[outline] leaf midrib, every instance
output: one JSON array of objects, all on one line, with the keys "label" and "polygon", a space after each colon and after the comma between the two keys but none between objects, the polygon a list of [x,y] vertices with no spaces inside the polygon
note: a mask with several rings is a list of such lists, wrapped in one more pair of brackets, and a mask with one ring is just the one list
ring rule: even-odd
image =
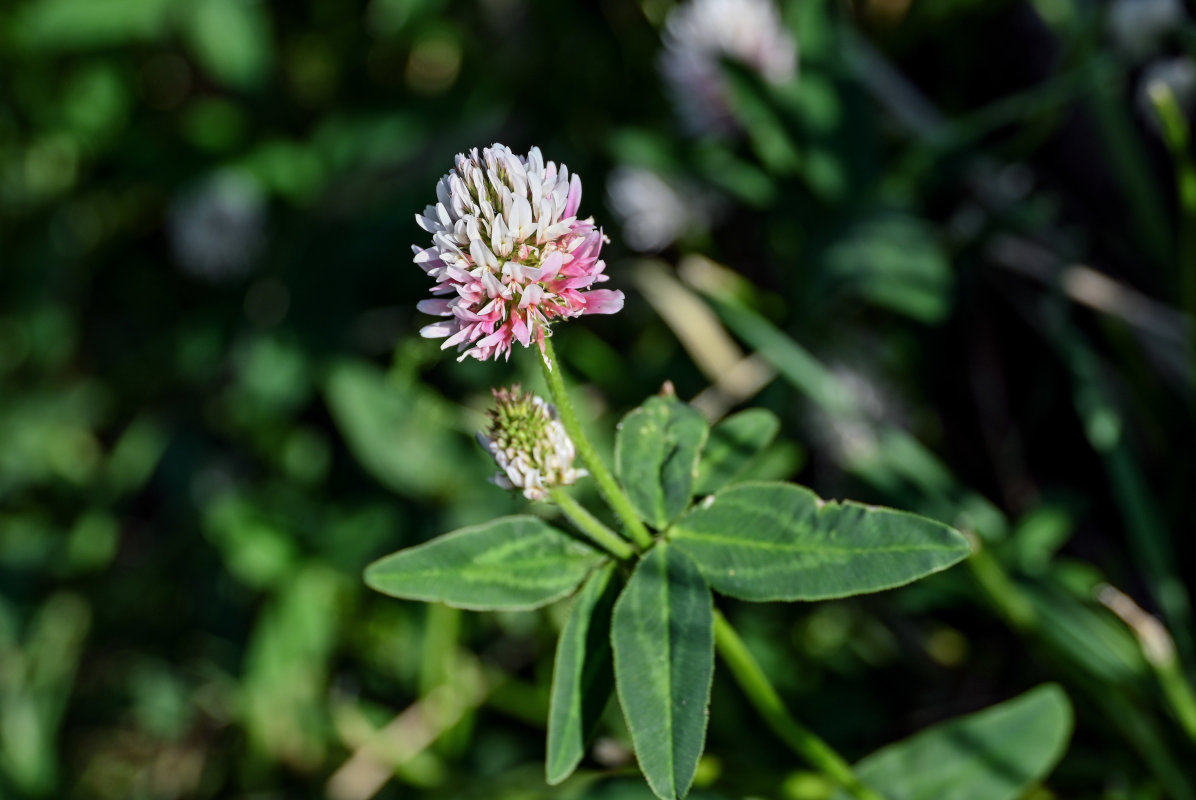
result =
[{"label": "leaf midrib", "polygon": [[538,579],[533,576],[528,576],[528,580],[522,580],[519,576],[521,570],[532,568],[541,569],[546,566],[567,568],[565,575],[572,573],[576,568],[584,566],[580,563],[567,563],[562,566],[558,560],[550,560],[543,562],[530,562],[516,566],[508,566],[502,570],[485,570],[467,567],[445,568],[430,568],[415,570],[400,570],[388,571],[378,570],[375,574],[375,579],[393,577],[408,579],[429,578],[437,578],[449,575],[465,578],[469,582],[492,583],[502,585],[548,585],[565,582],[562,573],[545,573],[544,577]]},{"label": "leaf midrib", "polygon": [[824,546],[815,544],[803,545],[767,540],[739,538],[725,534],[702,532],[674,525],[668,535],[670,539],[693,540],[732,545],[748,549],[805,553],[810,552],[830,552],[847,554],[909,552],[963,552],[963,548],[946,546],[902,545],[889,545],[877,547],[860,547]]},{"label": "leaf midrib", "polygon": [[[663,576],[661,594],[661,607],[664,611],[665,632],[664,643],[665,691],[666,709],[667,751],[668,773],[671,795],[675,798],[677,794],[676,787],[675,742],[673,713],[672,674],[672,654],[673,644],[672,640],[671,609],[669,605],[670,595],[668,560],[668,551],[662,548],[659,551]],[[648,642],[649,652],[651,648],[651,642]]]}]

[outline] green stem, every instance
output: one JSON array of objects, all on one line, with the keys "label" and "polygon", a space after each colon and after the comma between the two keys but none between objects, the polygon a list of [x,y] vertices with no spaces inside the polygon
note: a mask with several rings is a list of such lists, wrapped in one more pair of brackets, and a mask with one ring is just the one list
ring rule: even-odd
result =
[{"label": "green stem", "polygon": [[579,423],[569,398],[550,337],[545,339],[543,345],[542,371],[560,420],[573,442],[582,461],[594,479],[605,501],[620,518],[634,543],[641,549],[651,548],[654,539],[639,518],[632,505],[594,449]]},{"label": "green stem", "polygon": [[973,552],[966,562],[978,584],[1010,625],[1019,631],[1028,632],[1036,631],[1037,626],[1037,612],[1033,604],[1020,591],[987,547],[979,543],[974,537],[970,537],[973,541]]},{"label": "green stem", "polygon": [[623,539],[607,527],[561,488],[556,488],[549,491],[553,501],[575,526],[597,544],[619,559],[626,560],[632,558],[636,551]]},{"label": "green stem", "polygon": [[715,642],[717,650],[751,703],[777,735],[795,752],[834,780],[859,800],[884,800],[883,796],[859,781],[848,762],[820,738],[790,715],[776,691],[757,662],[726,618],[716,609],[714,617]]},{"label": "green stem", "polygon": [[1177,721],[1192,742],[1196,742],[1196,694],[1184,675],[1177,658],[1173,657],[1156,667],[1160,683]]},{"label": "green stem", "polygon": [[1175,163],[1179,211],[1178,271],[1181,306],[1189,316],[1190,344],[1193,371],[1196,375],[1196,168],[1189,153],[1190,132],[1187,121],[1171,89],[1162,83],[1148,88],[1148,94],[1157,112],[1166,143]]}]

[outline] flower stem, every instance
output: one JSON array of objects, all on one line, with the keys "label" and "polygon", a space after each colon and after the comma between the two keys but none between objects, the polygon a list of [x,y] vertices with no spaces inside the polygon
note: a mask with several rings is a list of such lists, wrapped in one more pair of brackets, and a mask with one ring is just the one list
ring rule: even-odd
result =
[{"label": "flower stem", "polygon": [[859,781],[847,761],[820,738],[790,715],[776,691],[757,662],[732,626],[719,611],[715,609],[714,620],[715,643],[717,650],[751,703],[777,735],[795,752],[838,783],[858,800],[884,800],[883,796]]},{"label": "flower stem", "polygon": [[549,491],[553,501],[573,524],[593,541],[617,558],[625,560],[634,556],[636,551],[624,540],[600,521],[561,488],[556,488]]},{"label": "flower stem", "polygon": [[646,549],[652,546],[653,538],[639,518],[632,505],[594,449],[579,423],[569,398],[550,338],[545,337],[543,344],[542,371],[557,410],[559,418],[573,442],[581,459],[595,480],[604,499],[613,511],[618,515],[630,536],[639,549]]}]

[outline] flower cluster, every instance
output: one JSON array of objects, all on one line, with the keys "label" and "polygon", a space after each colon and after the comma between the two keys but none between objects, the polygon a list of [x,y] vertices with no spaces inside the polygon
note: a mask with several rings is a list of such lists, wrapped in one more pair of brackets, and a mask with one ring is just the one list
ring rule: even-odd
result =
[{"label": "flower cluster", "polygon": [[692,133],[731,133],[738,128],[722,70],[721,59],[730,58],[752,69],[768,82],[781,83],[796,75],[797,47],[795,40],[785,28],[771,0],[692,0],[672,10],[667,19],[663,36],[664,49],[659,60],[660,71],[668,84],[683,122]]},{"label": "flower cluster", "polygon": [[552,406],[539,396],[524,392],[516,385],[509,389],[494,389],[495,408],[489,412],[490,426],[487,434],[478,433],[478,441],[494,458],[501,471],[490,480],[504,489],[520,489],[528,500],[543,500],[552,488],[571,484],[588,473],[583,469],[574,469],[575,448]]},{"label": "flower cluster", "polygon": [[599,253],[605,237],[590,218],[577,218],[582,191],[579,177],[562,165],[544,161],[538,148],[532,148],[526,157],[517,155],[502,144],[457,155],[456,167],[437,183],[437,203],[416,217],[419,225],[433,236],[431,248],[414,247],[414,260],[437,282],[431,291],[437,298],[420,302],[419,311],[447,318],[422,328],[421,336],[445,339],[442,348],[457,346],[462,356],[482,360],[509,355],[514,341],[526,346],[535,340],[541,347],[551,321],[591,313],[610,314],[623,308],[623,292],[590,288],[607,279]]}]

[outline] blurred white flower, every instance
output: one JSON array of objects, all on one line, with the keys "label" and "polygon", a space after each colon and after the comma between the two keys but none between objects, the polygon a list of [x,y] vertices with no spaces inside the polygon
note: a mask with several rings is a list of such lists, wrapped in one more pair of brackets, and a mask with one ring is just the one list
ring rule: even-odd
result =
[{"label": "blurred white flower", "polygon": [[557,416],[555,408],[538,395],[522,392],[520,386],[516,385],[508,389],[494,389],[495,408],[488,412],[491,424],[486,434],[478,433],[478,441],[493,457],[501,471],[490,479],[503,489],[520,489],[528,500],[543,500],[553,488],[572,484],[587,474],[586,469],[574,469],[575,447]]},{"label": "blurred white flower", "polygon": [[1114,0],[1109,7],[1107,21],[1109,32],[1114,44],[1120,52],[1136,60],[1144,59],[1156,52],[1164,37],[1183,22],[1184,12],[1181,0]]},{"label": "blurred white flower", "polygon": [[686,127],[692,133],[730,133],[738,128],[720,61],[725,58],[740,62],[769,82],[780,83],[793,78],[797,69],[797,43],[783,24],[772,0],[691,0],[674,9],[666,19],[659,67]]},{"label": "blurred white flower", "polygon": [[1160,131],[1160,122],[1151,93],[1164,86],[1171,93],[1181,111],[1186,115],[1190,115],[1196,100],[1196,63],[1186,56],[1156,60],[1144,70],[1139,80],[1135,94],[1135,98],[1139,111],[1153,130]]},{"label": "blurred white flower", "polygon": [[238,170],[226,169],[214,173],[177,197],[171,205],[168,218],[168,235],[177,262],[184,271],[196,277],[216,282],[238,278],[249,272],[264,242],[266,207],[264,193],[253,176]]},{"label": "blurred white flower", "polygon": [[697,187],[686,183],[667,180],[650,170],[637,167],[620,166],[610,174],[607,191],[609,205],[621,222],[625,242],[633,249],[642,252],[657,252],[667,247],[688,231],[707,227],[712,221],[716,210],[714,198]]}]

